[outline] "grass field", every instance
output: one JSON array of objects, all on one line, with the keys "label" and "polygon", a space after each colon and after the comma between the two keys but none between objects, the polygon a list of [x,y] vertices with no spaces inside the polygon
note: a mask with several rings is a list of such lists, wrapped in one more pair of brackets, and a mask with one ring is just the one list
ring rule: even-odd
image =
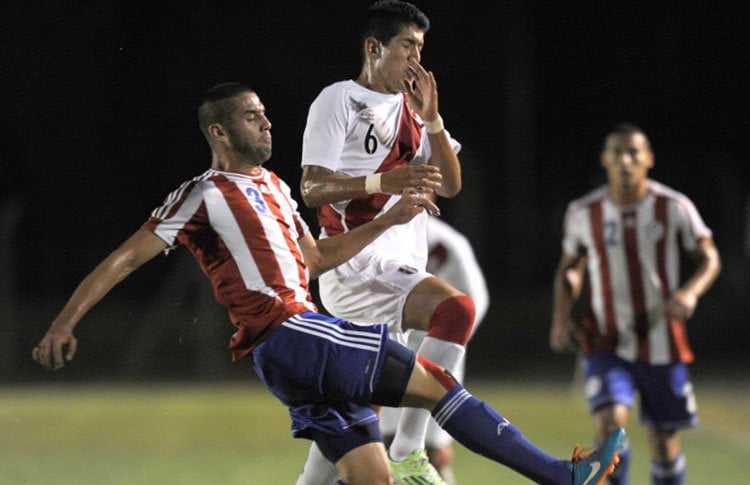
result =
[{"label": "grass field", "polygon": [[[233,384],[210,386],[151,385],[135,387],[88,387],[84,386],[0,388],[0,484],[293,484],[306,456],[308,442],[290,438],[287,411],[259,386]],[[714,485],[750,483],[750,393],[728,392],[697,385],[701,426],[682,435],[688,458],[688,482]],[[477,383],[468,387],[511,419],[525,434],[552,453],[568,457],[576,440],[586,444],[592,433],[580,393],[567,387],[490,383]],[[516,474],[458,447],[455,472],[462,484],[515,484],[530,483]],[[649,484],[644,434],[636,425],[628,429],[635,452],[632,484]]]}]

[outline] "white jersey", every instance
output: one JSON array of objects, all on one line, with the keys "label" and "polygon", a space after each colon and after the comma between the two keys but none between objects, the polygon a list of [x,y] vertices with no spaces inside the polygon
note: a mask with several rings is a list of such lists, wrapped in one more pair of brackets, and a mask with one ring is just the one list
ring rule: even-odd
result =
[{"label": "white jersey", "polygon": [[[303,138],[302,166],[320,166],[335,172],[353,177],[388,171],[409,164],[426,164],[431,156],[430,146],[421,121],[408,105],[405,94],[383,94],[368,89],[348,79],[326,87],[311,105]],[[377,217],[397,202],[401,196],[384,194],[371,194],[369,196],[322,206],[318,210],[319,223],[322,229],[321,238],[350,230]],[[427,252],[425,230],[427,215],[422,213],[407,224],[393,226],[370,245],[368,249],[420,270],[425,268]],[[457,153],[460,149],[460,144],[451,138],[451,145]]]},{"label": "white jersey", "polygon": [[427,271],[469,296],[473,300],[476,310],[475,324],[472,331],[474,332],[486,313],[489,305],[489,295],[486,282],[469,241],[466,237],[448,224],[435,217],[429,217],[427,225],[427,241],[429,254],[427,265]]},{"label": "white jersey", "polygon": [[608,187],[604,186],[569,204],[565,220],[563,251],[568,256],[585,255],[587,259],[588,280],[590,285],[590,309],[583,325],[584,338],[583,349],[585,353],[598,349],[612,350],[624,360],[660,364],[678,361],[691,362],[693,357],[687,340],[684,321],[667,321],[665,309],[666,302],[679,285],[680,245],[686,251],[693,251],[701,238],[710,238],[712,234],[704,223],[692,202],[685,196],[653,180],[649,180],[647,196],[638,203],[628,206],[619,206],[609,195]]}]

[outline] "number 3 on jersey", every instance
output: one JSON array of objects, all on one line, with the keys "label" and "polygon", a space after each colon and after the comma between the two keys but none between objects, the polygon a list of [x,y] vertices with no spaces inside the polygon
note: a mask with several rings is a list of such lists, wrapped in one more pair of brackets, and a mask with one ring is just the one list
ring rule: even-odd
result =
[{"label": "number 3 on jersey", "polygon": [[246,188],[246,193],[251,200],[253,207],[259,212],[263,213],[267,212],[267,207],[260,193],[255,189],[251,187]]},{"label": "number 3 on jersey", "polygon": [[377,149],[377,138],[373,134],[374,124],[370,124],[364,142],[364,147],[367,154],[373,154]]}]

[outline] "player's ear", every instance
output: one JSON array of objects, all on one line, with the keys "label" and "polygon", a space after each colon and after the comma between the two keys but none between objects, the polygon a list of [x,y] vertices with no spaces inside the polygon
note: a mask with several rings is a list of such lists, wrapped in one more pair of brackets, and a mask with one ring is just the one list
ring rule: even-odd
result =
[{"label": "player's ear", "polygon": [[371,59],[376,60],[380,58],[382,54],[382,44],[379,40],[374,37],[370,36],[365,39],[364,47],[365,51],[365,55],[368,60]]},{"label": "player's ear", "polygon": [[209,135],[215,140],[219,140],[226,139],[227,135],[222,125],[218,123],[214,123],[208,126],[208,131]]},{"label": "player's ear", "polygon": [[649,148],[648,154],[647,165],[648,169],[652,169],[655,163],[655,156],[653,152]]}]

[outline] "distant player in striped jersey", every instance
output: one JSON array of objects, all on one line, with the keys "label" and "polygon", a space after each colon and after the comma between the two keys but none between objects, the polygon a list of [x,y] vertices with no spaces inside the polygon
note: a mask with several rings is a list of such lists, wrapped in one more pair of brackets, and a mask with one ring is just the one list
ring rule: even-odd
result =
[{"label": "distant player in striped jersey", "polygon": [[[569,204],[564,225],[563,254],[555,276],[554,289],[555,298],[550,340],[553,350],[570,351],[578,342],[585,357],[585,387],[599,439],[613,429],[626,425],[636,389],[641,395],[641,423],[647,427],[652,459],[652,480],[654,484],[681,484],[684,480],[686,463],[676,431],[697,424],[696,404],[686,364],[692,362],[693,356],[687,340],[685,321],[693,314],[698,300],[710,287],[720,271],[720,259],[711,234],[688,197],[646,177],[655,160],[649,141],[643,130],[631,124],[623,123],[613,128],[606,137],[601,156],[601,163],[607,172],[608,184]],[[571,308],[581,291],[585,271],[590,291],[589,309],[579,332],[571,318]],[[696,268],[690,278],[681,282],[679,273],[680,247],[695,258]],[[610,482],[616,484],[627,484],[629,453],[627,449],[621,454],[621,463]]]},{"label": "distant player in striped jersey", "polygon": [[271,126],[258,95],[244,84],[228,83],[210,89],[199,109],[199,123],[212,151],[211,169],[179,186],[151,216],[146,223],[84,278],[34,350],[31,357],[48,370],[58,370],[75,357],[78,343],[72,331],[87,312],[111,289],[141,265],[175,245],[184,245],[192,252],[212,285],[217,301],[226,307],[236,330],[229,343],[235,361],[251,354],[255,370],[271,392],[289,408],[293,436],[313,439],[336,466],[345,483],[353,484],[391,484],[390,470],[372,404],[391,406],[418,406],[432,411],[436,421],[465,446],[544,483],[582,483],[590,477],[605,476],[624,433],[618,429],[594,455],[571,462],[551,457],[532,445],[505,419],[466,391],[448,372],[387,337],[387,325],[361,325],[318,313],[308,289],[308,280],[344,262],[392,226],[406,223],[424,210],[438,210],[431,202],[418,196],[415,189],[406,189],[401,200],[375,221],[326,240],[315,241],[297,211],[286,184],[262,165],[271,157]]},{"label": "distant player in striped jersey", "polygon": [[[362,67],[357,79],[337,82],[324,88],[310,107],[303,140],[301,192],[306,205],[317,208],[322,238],[346,232],[376,218],[397,201],[404,187],[412,186],[447,197],[455,196],[461,189],[461,169],[457,154],[461,146],[444,128],[438,109],[438,95],[435,77],[419,64],[429,21],[422,11],[409,3],[392,0],[375,3],[369,10],[362,37]],[[428,332],[417,352],[453,372],[462,358],[475,316],[475,306],[469,297],[427,272],[426,213],[407,224],[392,228],[346,264],[320,278],[320,297],[328,311],[353,321],[389,322],[391,333],[397,334],[414,329]],[[424,441],[430,414],[420,408],[403,411],[396,435],[388,451],[398,480],[419,480],[431,483],[443,483],[426,458]],[[313,449],[298,485],[318,485],[330,468]]]}]

